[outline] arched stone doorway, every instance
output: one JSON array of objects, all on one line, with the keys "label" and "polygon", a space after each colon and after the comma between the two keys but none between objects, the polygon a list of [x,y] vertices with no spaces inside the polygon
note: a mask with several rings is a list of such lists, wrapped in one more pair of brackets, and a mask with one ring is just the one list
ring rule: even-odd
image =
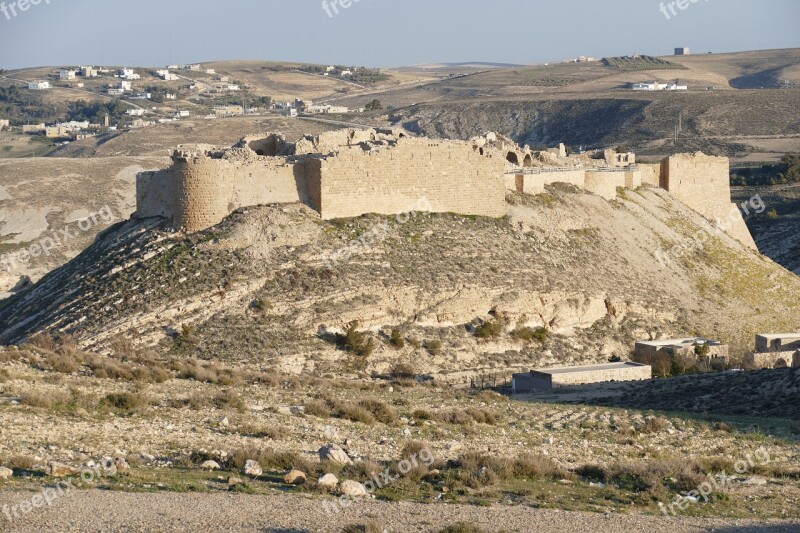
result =
[{"label": "arched stone doorway", "polygon": [[530,154],[526,154],[523,160],[523,167],[532,167],[533,165],[532,158]]},{"label": "arched stone doorway", "polygon": [[508,152],[507,157],[506,156],[507,161],[517,166],[519,166],[519,160],[517,154],[514,152]]},{"label": "arched stone doorway", "polygon": [[778,359],[775,363],[774,368],[778,369],[781,368],[788,368],[788,365],[786,360],[782,358]]}]

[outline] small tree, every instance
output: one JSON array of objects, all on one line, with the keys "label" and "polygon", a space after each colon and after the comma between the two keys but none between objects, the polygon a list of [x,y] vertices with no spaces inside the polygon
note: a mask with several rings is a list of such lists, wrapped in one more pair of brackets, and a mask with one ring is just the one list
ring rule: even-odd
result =
[{"label": "small tree", "polygon": [[372,101],[365,106],[365,109],[370,111],[375,110],[381,110],[383,109],[383,105],[381,101],[377,99],[373,99]]}]

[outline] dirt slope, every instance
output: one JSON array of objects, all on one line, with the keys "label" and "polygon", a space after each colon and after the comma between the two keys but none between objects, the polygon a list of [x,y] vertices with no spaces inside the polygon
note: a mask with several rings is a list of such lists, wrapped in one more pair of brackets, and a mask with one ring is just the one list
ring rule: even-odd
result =
[{"label": "dirt slope", "polygon": [[[253,208],[236,214],[212,230],[188,237],[158,231],[159,220],[123,223],[110,230],[78,258],[44,278],[39,284],[3,303],[0,320],[3,341],[14,342],[40,330],[70,331],[85,345],[101,349],[119,334],[161,350],[187,352],[203,358],[244,361],[269,360],[292,372],[384,372],[397,362],[410,361],[420,372],[458,381],[465,373],[605,359],[613,355],[627,356],[634,339],[671,334],[699,334],[730,341],[738,354],[750,348],[756,332],[798,329],[800,322],[796,294],[800,287],[799,278],[721,234],[708,238],[705,245],[660,263],[653,254],[687,242],[702,228],[714,232],[706,221],[659,189],[641,189],[609,202],[590,194],[555,189],[538,197],[512,195],[509,217],[498,220],[447,215],[419,215],[402,225],[393,219],[369,216],[350,221],[322,222],[307,207],[295,206]],[[365,358],[336,348],[332,336],[353,319],[376,338],[375,350]],[[350,256],[327,262],[343,245],[385,223],[384,236]],[[543,344],[516,340],[508,332],[523,326],[548,328],[552,333]],[[484,340],[473,335],[476,324],[503,319],[503,332]],[[409,342],[402,350],[388,346],[390,328],[401,326]]]}]

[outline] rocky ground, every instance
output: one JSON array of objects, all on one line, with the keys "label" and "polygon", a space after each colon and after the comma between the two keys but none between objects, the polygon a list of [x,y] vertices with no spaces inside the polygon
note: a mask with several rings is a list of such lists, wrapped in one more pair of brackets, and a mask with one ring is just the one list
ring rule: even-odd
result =
[{"label": "rocky ground", "polygon": [[[278,492],[296,494],[300,499],[286,499],[286,507],[329,504],[337,494],[369,491],[377,501],[470,504],[482,512],[486,506],[511,505],[510,516],[531,508],[588,511],[601,513],[659,515],[664,507],[724,472],[729,480],[712,490],[709,502],[694,503],[676,515],[752,519],[800,519],[800,452],[795,425],[780,420],[660,413],[623,409],[512,401],[496,393],[418,384],[408,379],[354,381],[259,373],[240,367],[176,360],[164,364],[115,360],[87,354],[75,354],[71,364],[62,346],[51,354],[39,347],[3,352],[0,391],[0,464],[0,490],[33,494],[93,468],[99,473],[80,488],[142,493],[201,493],[211,499],[235,493],[270,496]],[[172,500],[163,494],[148,501],[157,508]],[[392,476],[390,482],[375,484],[382,471]],[[461,514],[442,514],[441,527]],[[416,461],[415,467],[403,472],[402,461]],[[233,522],[232,527],[251,528],[252,522]],[[509,519],[509,531],[521,522]],[[429,513],[426,504],[414,512]]]}]

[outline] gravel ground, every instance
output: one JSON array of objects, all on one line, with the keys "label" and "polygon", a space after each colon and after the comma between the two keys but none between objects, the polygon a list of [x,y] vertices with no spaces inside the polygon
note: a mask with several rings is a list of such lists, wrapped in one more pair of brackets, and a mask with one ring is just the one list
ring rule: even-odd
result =
[{"label": "gravel ground", "polygon": [[[29,532],[53,531],[68,532],[100,531],[107,532],[257,531],[268,532],[340,531],[345,525],[375,523],[385,527],[387,532],[434,531],[460,521],[476,525],[491,531],[521,531],[574,532],[578,531],[671,533],[705,531],[743,532],[768,530],[772,533],[800,531],[800,522],[760,523],[738,520],[683,518],[671,518],[635,515],[608,515],[498,506],[488,508],[462,505],[432,505],[408,503],[359,502],[335,515],[326,513],[321,499],[291,495],[251,496],[247,495],[162,493],[152,494],[91,491],[72,491],[53,501],[52,506],[34,510],[10,524],[4,515],[0,517],[0,531]],[[30,500],[35,493],[1,492],[0,504],[13,505]]]}]

